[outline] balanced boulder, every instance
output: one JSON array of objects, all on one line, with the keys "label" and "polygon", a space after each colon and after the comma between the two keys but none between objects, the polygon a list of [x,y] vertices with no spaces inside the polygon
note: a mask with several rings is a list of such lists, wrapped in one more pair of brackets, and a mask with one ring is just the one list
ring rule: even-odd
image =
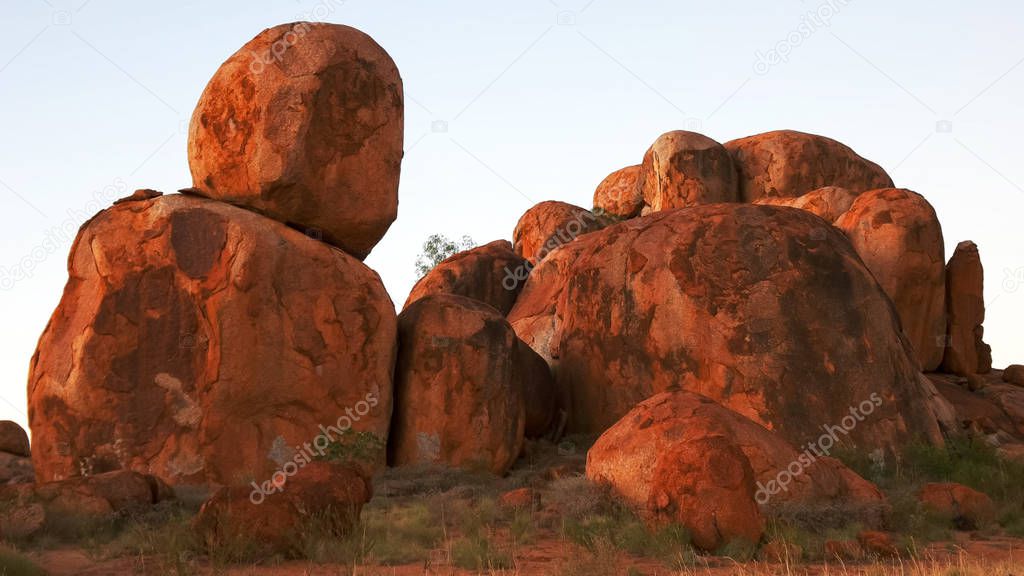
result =
[{"label": "balanced boulder", "polygon": [[867,190],[893,187],[892,180],[879,166],[857,155],[853,150],[839,142],[826,137],[789,130],[769,132],[727,142],[724,146],[731,154],[738,173],[740,197],[748,203],[764,197],[798,197],[824,186],[834,186],[846,188],[857,194]]},{"label": "balanced boulder", "polygon": [[601,433],[626,414],[635,404],[659,392],[679,388],[704,394],[799,445],[821,434],[821,426],[838,426],[852,418],[850,410],[878,397],[880,403],[861,421],[856,418],[842,435],[854,444],[890,448],[915,439],[942,442],[936,416],[926,400],[935,389],[926,379],[921,379],[891,303],[842,233],[811,213],[787,208],[720,203],[682,209],[629,220],[582,237],[547,257],[533,272],[508,318],[519,335],[550,362],[557,384],[572,396],[569,431]]},{"label": "balanced boulder", "polygon": [[[261,215],[219,202],[184,195],[169,195],[147,200],[122,203],[99,213],[83,226],[70,252],[68,284],[32,359],[29,378],[29,420],[35,443],[33,459],[40,482],[127,468],[154,474],[173,484],[214,482],[226,485],[263,480],[309,450],[303,447],[326,429],[334,442],[349,428],[386,440],[391,411],[391,386],[396,346],[395,310],[377,274],[343,252]],[[381,449],[375,465],[384,464]]]},{"label": "balanced boulder", "polygon": [[701,134],[685,131],[673,131],[661,135],[645,153],[640,176],[641,190],[644,202],[654,212],[702,204],[739,201],[739,196],[736,171],[729,153],[721,144]]},{"label": "balanced boulder", "polygon": [[251,208],[280,221],[299,227],[363,260],[397,217],[400,165],[403,154],[403,88],[399,72],[389,55],[367,35],[346,25],[300,22],[266,29],[224,62],[206,87],[195,110],[190,127],[188,156],[195,189],[205,196]]},{"label": "balanced boulder", "polygon": [[622,219],[632,218],[640,215],[640,211],[643,207],[643,197],[640,187],[641,165],[634,165],[615,171],[604,179],[595,190],[593,201],[595,211],[599,210],[608,215]]},{"label": "balanced boulder", "polygon": [[395,408],[389,447],[389,462],[395,466],[436,463],[503,474],[518,457],[522,448],[527,418],[527,404],[542,405],[550,415],[554,405],[554,394],[549,380],[545,389],[532,392],[542,397],[526,398],[524,377],[535,375],[523,369],[534,352],[519,340],[505,318],[493,307],[462,296],[434,295],[419,299],[403,311],[399,318],[399,351],[395,382]]},{"label": "balanced boulder", "polygon": [[959,242],[945,269],[947,335],[942,365],[943,371],[964,376],[977,373],[987,373],[991,368],[991,349],[983,340],[983,324],[985,317],[984,282],[984,272],[977,245],[970,241]]},{"label": "balanced boulder", "polygon": [[528,262],[514,252],[511,243],[506,240],[498,240],[485,245],[460,252],[439,263],[417,282],[406,301],[404,308],[425,296],[439,294],[449,294],[468,297],[488,304],[499,310],[504,315],[510,311],[529,273]]},{"label": "balanced boulder", "polygon": [[757,199],[752,203],[757,204],[784,206],[803,209],[816,215],[831,223],[833,223],[851,207],[857,195],[847,189],[834,186],[827,186],[812,191],[798,197],[790,197],[768,196]]},{"label": "balanced boulder", "polygon": [[905,333],[909,339],[924,370],[934,370],[941,364],[945,347],[945,263],[942,230],[934,209],[922,196],[909,190],[889,188],[874,190],[859,195],[849,210],[834,223],[847,234],[857,252],[895,305]]},{"label": "balanced boulder", "polygon": [[607,219],[574,205],[557,201],[546,201],[537,204],[526,211],[518,221],[513,234],[514,252],[534,265],[543,260],[549,253],[562,246],[570,243],[583,234],[601,229],[609,223]]}]

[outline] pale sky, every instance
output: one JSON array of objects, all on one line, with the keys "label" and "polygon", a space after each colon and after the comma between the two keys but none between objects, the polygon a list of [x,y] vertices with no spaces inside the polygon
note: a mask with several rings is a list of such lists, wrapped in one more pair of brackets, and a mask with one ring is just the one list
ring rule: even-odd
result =
[{"label": "pale sky", "polygon": [[[590,208],[594,187],[612,170],[637,163],[658,134],[675,129],[697,130],[721,142],[770,130],[793,129],[831,136],[887,169],[898,186],[918,191],[934,204],[944,229],[948,259],[958,241],[971,238],[979,245],[986,270],[987,335],[997,367],[1024,360],[1024,255],[1021,251],[1024,178],[1019,136],[1024,130],[1024,5],[1018,2],[842,0],[699,2],[625,0],[533,0],[503,1],[283,0],[140,2],[121,0],[1,0],[0,12],[0,187],[0,313],[6,324],[0,334],[0,418],[26,423],[25,392],[29,359],[67,280],[66,255],[79,224],[124,192],[146,187],[169,192],[190,185],[184,128],[206,82],[223,60],[265,27],[301,19],[343,23],[370,33],[393,57],[403,75],[406,97],[406,137],[398,219],[367,261],[382,277],[397,307],[414,283],[414,260],[428,234],[471,235],[479,243],[510,236],[518,217],[534,203],[554,198]],[[18,267],[29,277],[14,281],[10,273]]]}]

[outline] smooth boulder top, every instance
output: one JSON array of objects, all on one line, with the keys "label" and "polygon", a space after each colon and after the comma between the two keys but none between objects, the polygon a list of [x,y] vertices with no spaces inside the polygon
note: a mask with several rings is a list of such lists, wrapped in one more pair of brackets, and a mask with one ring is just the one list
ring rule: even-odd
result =
[{"label": "smooth boulder top", "polygon": [[798,197],[823,186],[836,186],[846,188],[857,194],[867,190],[893,187],[892,180],[881,167],[859,155],[846,145],[827,137],[790,130],[782,130],[763,133],[727,142],[723,145],[730,152],[738,172],[740,197],[744,202],[751,202],[764,197]]},{"label": "smooth boulder top", "polygon": [[403,149],[403,85],[394,61],[372,38],[356,29],[342,25],[300,22],[266,29],[229,58],[213,76],[198,102],[190,125],[188,154],[195,190],[208,197],[243,206],[299,228],[363,260],[397,217],[399,175]]}]

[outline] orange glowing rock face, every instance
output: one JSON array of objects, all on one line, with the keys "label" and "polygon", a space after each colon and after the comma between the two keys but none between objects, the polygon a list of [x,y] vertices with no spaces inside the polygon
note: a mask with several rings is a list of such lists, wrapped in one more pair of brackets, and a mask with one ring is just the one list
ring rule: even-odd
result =
[{"label": "orange glowing rock face", "polygon": [[601,182],[595,191],[593,201],[594,208],[602,210],[605,214],[624,219],[639,216],[644,204],[642,193],[640,186],[641,164],[624,168],[612,173]]},{"label": "orange glowing rock face", "polygon": [[894,448],[918,436],[941,442],[930,383],[922,382],[890,301],[841,231],[808,212],[788,208],[734,204],[715,204],[680,209],[629,220],[583,236],[552,253],[535,268],[508,318],[519,335],[553,365],[557,386],[572,396],[569,430],[596,433],[606,430],[640,401],[662,391],[678,388],[701,393],[775,431],[797,446],[821,434],[821,426],[839,423],[849,412],[876,392],[883,401],[872,416],[850,432],[851,440],[873,446]]},{"label": "orange glowing rock face", "polygon": [[[386,440],[391,410],[391,386],[396,346],[395,308],[376,273],[343,252],[261,215],[220,202],[183,195],[169,195],[121,204],[99,213],[83,227],[71,251],[68,285],[32,360],[29,383],[29,405],[37,478],[43,481],[127,468],[157,475],[172,484],[213,482],[224,484],[269,478],[297,446],[314,441],[324,427],[335,426],[348,410],[363,410],[343,423]],[[365,411],[367,396],[372,395],[375,406]]]},{"label": "orange glowing rock face", "polygon": [[398,70],[389,55],[367,35],[353,28],[334,24],[296,23],[266,29],[229,58],[211,79],[194,111],[189,134],[189,161],[195,188],[208,197],[251,208],[276,219],[311,231],[360,260],[367,256],[397,217],[399,173],[403,152],[403,86]]},{"label": "orange glowing rock face", "polygon": [[756,135],[728,142],[723,145],[730,153],[738,172],[740,199],[750,203],[764,197],[798,197],[824,186],[835,186],[849,189],[856,194],[868,190],[893,187],[893,182],[881,167],[858,155],[844,144],[826,137],[789,130],[781,130]]}]

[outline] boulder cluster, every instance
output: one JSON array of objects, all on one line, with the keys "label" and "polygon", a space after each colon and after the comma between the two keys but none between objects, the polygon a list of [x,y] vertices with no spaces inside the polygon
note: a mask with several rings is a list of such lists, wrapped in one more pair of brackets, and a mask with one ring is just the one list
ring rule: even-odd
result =
[{"label": "boulder cluster", "polygon": [[[576,433],[598,438],[587,457],[586,476],[608,487],[652,525],[682,523],[702,550],[761,539],[769,516],[785,509],[856,509],[860,518],[881,519],[889,507],[880,491],[830,455],[841,446],[886,458],[915,441],[940,445],[955,434],[980,434],[1009,453],[1024,454],[1024,367],[992,371],[990,350],[983,340],[983,272],[977,246],[963,241],[947,264],[940,222],[925,196],[895,186],[884,170],[833,139],[792,131],[771,132],[721,144],[702,134],[677,130],[658,137],[637,165],[614,171],[595,190],[593,210],[549,200],[529,209],[506,239],[461,252],[440,263],[416,284],[399,315],[377,274],[362,262],[396,218],[403,132],[403,83],[389,55],[367,35],[346,26],[300,23],[265,30],[225,62],[205,89],[192,119],[188,148],[193,184],[178,195],[141,190],[85,222],[70,252],[68,284],[32,359],[28,390],[35,485],[10,463],[29,454],[27,440],[0,422],[1,472],[19,488],[0,493],[37,524],[66,504],[103,512],[164,499],[178,486],[216,487],[195,521],[197,531],[213,543],[238,526],[284,549],[287,530],[314,511],[335,510],[343,530],[372,496],[371,476],[385,466],[445,465],[503,475],[521,458],[526,440]],[[921,496],[936,507],[986,507],[978,496],[941,485]],[[108,488],[115,482],[138,487],[139,496],[119,501]],[[861,546],[885,550],[885,543],[866,532]]]}]

